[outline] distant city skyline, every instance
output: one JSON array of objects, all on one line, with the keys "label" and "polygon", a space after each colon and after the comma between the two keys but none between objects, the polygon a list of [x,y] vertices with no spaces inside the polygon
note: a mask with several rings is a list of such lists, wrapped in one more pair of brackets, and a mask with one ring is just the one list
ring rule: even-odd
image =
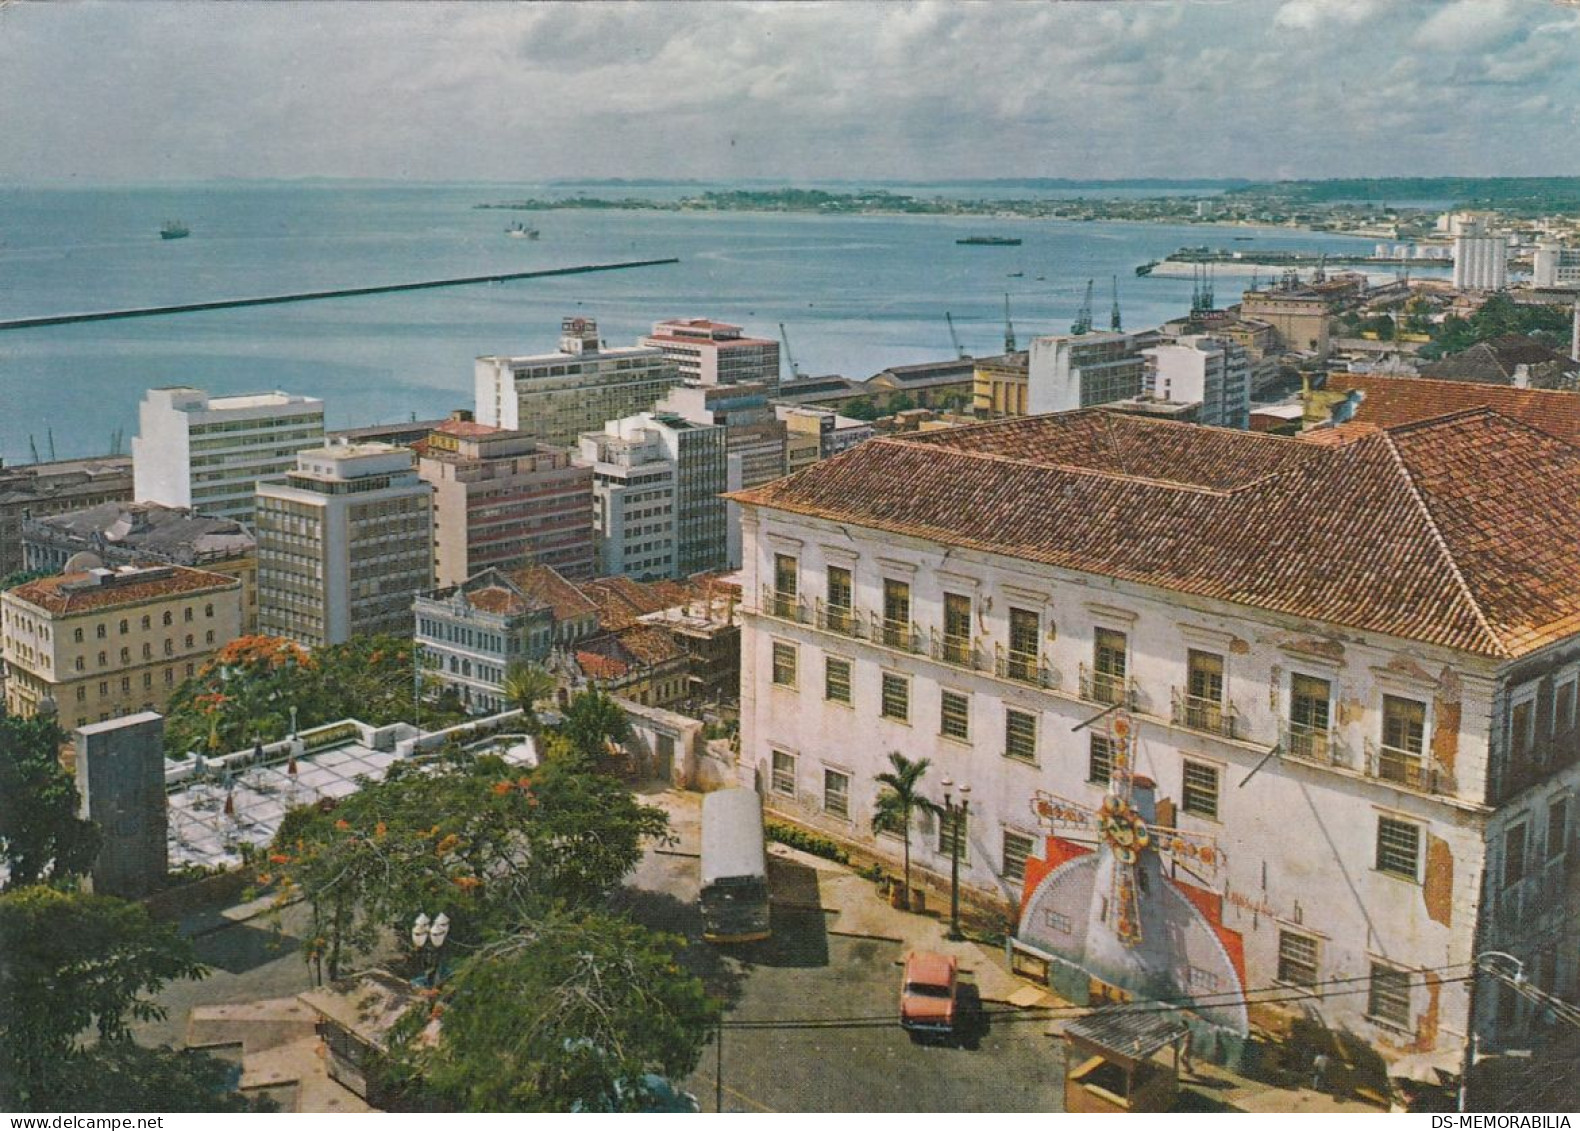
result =
[{"label": "distant city skyline", "polygon": [[0,182],[31,184],[191,181],[226,177],[532,181],[581,178],[934,180],[1039,177],[1080,179],[1580,175],[1580,155],[1561,143],[1580,126],[1580,7],[1569,0],[1228,0],[1062,3],[778,3],[294,4],[164,2],[48,4],[0,3]]}]

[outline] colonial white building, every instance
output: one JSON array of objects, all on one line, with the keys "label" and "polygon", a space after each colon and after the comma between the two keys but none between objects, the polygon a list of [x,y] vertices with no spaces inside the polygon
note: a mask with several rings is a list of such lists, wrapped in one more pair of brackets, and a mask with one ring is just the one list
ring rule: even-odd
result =
[{"label": "colonial white building", "polygon": [[[890,752],[931,761],[921,792],[942,801],[945,779],[971,787],[961,875],[980,896],[1000,898],[1021,943],[1066,995],[1194,996],[1230,1044],[1293,1009],[1364,1037],[1390,1057],[1422,1052],[1453,1069],[1466,1044],[1472,997],[1483,1047],[1518,1047],[1531,1039],[1532,1006],[1493,980],[1469,978],[1474,956],[1493,949],[1517,956],[1535,986],[1569,996],[1576,990],[1574,791],[1580,783],[1575,701],[1580,652],[1580,463],[1572,447],[1483,408],[1391,428],[1353,423],[1303,440],[1175,424],[1096,410],[876,440],[786,479],[734,495],[745,512],[741,773],[778,813],[900,859],[901,841],[870,830]],[[1133,727],[1134,817],[1153,826],[1128,882],[1140,887],[1140,920],[1107,897],[1121,841],[1096,814],[1116,783],[1117,718]],[[948,826],[922,814],[911,831],[915,867],[946,877]]]}]

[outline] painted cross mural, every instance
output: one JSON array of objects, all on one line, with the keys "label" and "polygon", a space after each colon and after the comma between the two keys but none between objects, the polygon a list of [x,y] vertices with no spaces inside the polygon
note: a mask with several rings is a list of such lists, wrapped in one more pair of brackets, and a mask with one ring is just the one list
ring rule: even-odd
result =
[{"label": "painted cross mural", "polygon": [[1064,964],[1066,976],[1075,972],[1137,998],[1199,997],[1228,1003],[1198,1010],[1207,1019],[1243,1034],[1247,1027],[1243,997],[1244,965],[1242,936],[1222,924],[1222,895],[1208,887],[1226,861],[1214,838],[1157,823],[1154,781],[1135,772],[1137,736],[1134,719],[1121,711],[1106,726],[1111,761],[1108,792],[1097,806],[1038,790],[1030,803],[1038,822],[1050,830],[1043,860],[1028,861],[1018,940]]}]

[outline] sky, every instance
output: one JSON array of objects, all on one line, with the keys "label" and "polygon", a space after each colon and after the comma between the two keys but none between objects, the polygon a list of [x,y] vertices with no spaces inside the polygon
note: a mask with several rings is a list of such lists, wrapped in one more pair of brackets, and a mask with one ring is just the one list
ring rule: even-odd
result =
[{"label": "sky", "polygon": [[1580,2],[1572,0],[1168,0],[842,2],[424,3],[285,2],[0,0],[0,184],[107,183],[317,177],[423,181],[520,181],[587,178],[940,180],[954,178],[1296,177],[1580,174]]}]

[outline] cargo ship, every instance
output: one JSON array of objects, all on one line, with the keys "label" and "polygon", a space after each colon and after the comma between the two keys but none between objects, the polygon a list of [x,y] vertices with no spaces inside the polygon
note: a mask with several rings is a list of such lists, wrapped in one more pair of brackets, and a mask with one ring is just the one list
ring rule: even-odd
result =
[{"label": "cargo ship", "polygon": [[168,221],[161,227],[160,234],[162,239],[169,240],[184,238],[190,235],[190,229],[178,220],[175,221]]},{"label": "cargo ship", "polygon": [[957,245],[983,246],[1020,246],[1023,241],[1019,238],[999,236],[971,236],[955,240]]}]

